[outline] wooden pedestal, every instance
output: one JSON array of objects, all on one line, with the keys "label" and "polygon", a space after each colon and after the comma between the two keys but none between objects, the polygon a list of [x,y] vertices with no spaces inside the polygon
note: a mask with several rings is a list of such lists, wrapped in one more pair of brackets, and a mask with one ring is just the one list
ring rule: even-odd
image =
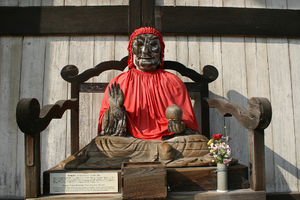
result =
[{"label": "wooden pedestal", "polygon": [[[51,173],[93,173],[101,173],[114,172],[118,173],[118,184],[119,188],[117,193],[111,194],[92,194],[89,196],[83,195],[84,198],[91,198],[96,196],[105,199],[109,199],[107,195],[114,196],[111,198],[136,199],[159,199],[180,197],[180,195],[187,195],[190,199],[195,195],[200,198],[207,195],[211,198],[221,198],[220,193],[215,193],[217,185],[216,176],[216,167],[197,167],[175,168],[165,168],[158,162],[144,162],[140,163],[123,163],[122,170],[61,170],[59,171],[51,170],[44,172],[44,195],[50,194],[49,191],[50,184],[49,180]],[[239,165],[230,166],[228,172],[228,185],[231,192],[223,194],[231,198],[227,199],[235,199],[241,195],[249,196],[262,195],[264,193],[256,193],[250,190],[242,190],[249,188],[248,173],[248,168],[245,166],[237,164]],[[65,195],[57,196],[54,198],[75,198],[70,193]],[[232,191],[241,191],[239,192],[234,192]],[[47,197],[51,199],[51,196]]]},{"label": "wooden pedestal", "polygon": [[[203,191],[216,190],[217,188],[216,167],[190,167],[186,168],[167,168],[167,181],[170,188],[170,191],[174,192],[189,191]],[[228,170],[228,190],[239,189],[244,189],[249,188],[248,173],[248,169],[246,166],[237,164],[239,165],[230,166]]]}]

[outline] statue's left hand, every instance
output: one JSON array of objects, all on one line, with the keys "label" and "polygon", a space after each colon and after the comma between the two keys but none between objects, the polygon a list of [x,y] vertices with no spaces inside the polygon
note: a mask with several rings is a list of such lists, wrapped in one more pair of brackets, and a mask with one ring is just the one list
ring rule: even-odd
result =
[{"label": "statue's left hand", "polygon": [[169,120],[168,123],[168,130],[172,133],[176,134],[180,134],[184,132],[186,129],[185,123],[183,121],[179,120]]}]

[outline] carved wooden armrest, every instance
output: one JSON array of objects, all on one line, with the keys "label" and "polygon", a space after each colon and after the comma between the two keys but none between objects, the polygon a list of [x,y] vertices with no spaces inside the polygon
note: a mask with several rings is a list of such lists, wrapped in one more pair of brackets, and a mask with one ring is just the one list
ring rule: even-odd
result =
[{"label": "carved wooden armrest", "polygon": [[18,103],[16,113],[17,122],[19,127],[21,131],[32,136],[37,133],[39,133],[45,129],[46,129],[52,119],[57,119],[61,118],[65,111],[69,109],[78,109],[78,99],[62,100],[58,101],[54,104],[45,105],[41,109],[39,103],[37,99],[33,98],[27,98],[21,99]]},{"label": "carved wooden armrest", "polygon": [[33,98],[29,98],[25,99],[21,99],[18,103],[16,113],[17,122],[19,127],[25,134],[25,198],[38,197],[40,194],[40,172],[41,168],[40,157],[40,132],[44,130],[49,124],[51,120],[57,118],[61,118],[64,112],[68,109],[78,110],[78,99],[63,100],[59,101],[52,105],[46,105],[41,108],[39,103],[37,99]]},{"label": "carved wooden armrest", "polygon": [[218,109],[224,116],[233,115],[241,125],[249,130],[249,154],[250,176],[250,185],[251,189],[256,191],[261,190],[265,190],[265,167],[264,144],[264,129],[267,128],[271,121],[272,111],[271,104],[268,99],[264,98],[253,97],[249,100],[248,105],[248,110],[241,106],[236,104],[230,103],[223,99],[209,99],[207,100],[209,107]]},{"label": "carved wooden armrest", "polygon": [[271,121],[272,113],[271,104],[268,99],[264,98],[256,97],[254,97],[249,100],[248,105],[248,110],[241,106],[240,105],[231,103],[223,99],[207,99],[208,104],[210,108],[214,108],[218,109],[220,113],[224,116],[226,116],[230,115],[234,116],[239,123],[244,127],[248,129],[254,130],[255,129],[263,129],[267,128]]}]

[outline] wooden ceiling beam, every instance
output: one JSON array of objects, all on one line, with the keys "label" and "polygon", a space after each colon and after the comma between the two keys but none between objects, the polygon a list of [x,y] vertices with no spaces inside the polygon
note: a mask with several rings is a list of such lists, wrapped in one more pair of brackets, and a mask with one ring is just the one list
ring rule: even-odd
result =
[{"label": "wooden ceiling beam", "polygon": [[0,7],[0,35],[86,35],[109,34],[116,34],[127,35],[137,28],[143,26],[153,26],[166,35],[227,35],[234,36],[238,35],[249,36],[290,37],[300,37],[300,10],[264,9],[245,8],[193,7],[162,7],[154,5],[154,0],[145,1],[139,0],[134,1],[130,0],[129,6],[106,6],[58,7]]}]

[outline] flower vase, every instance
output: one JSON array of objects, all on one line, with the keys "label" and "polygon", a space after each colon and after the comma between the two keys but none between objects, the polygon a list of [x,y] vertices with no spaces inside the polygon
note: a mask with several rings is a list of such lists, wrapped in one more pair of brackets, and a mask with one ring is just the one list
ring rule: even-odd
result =
[{"label": "flower vase", "polygon": [[221,163],[217,163],[217,192],[224,192],[228,191],[228,175],[227,170],[228,172],[228,168],[225,164]]}]

